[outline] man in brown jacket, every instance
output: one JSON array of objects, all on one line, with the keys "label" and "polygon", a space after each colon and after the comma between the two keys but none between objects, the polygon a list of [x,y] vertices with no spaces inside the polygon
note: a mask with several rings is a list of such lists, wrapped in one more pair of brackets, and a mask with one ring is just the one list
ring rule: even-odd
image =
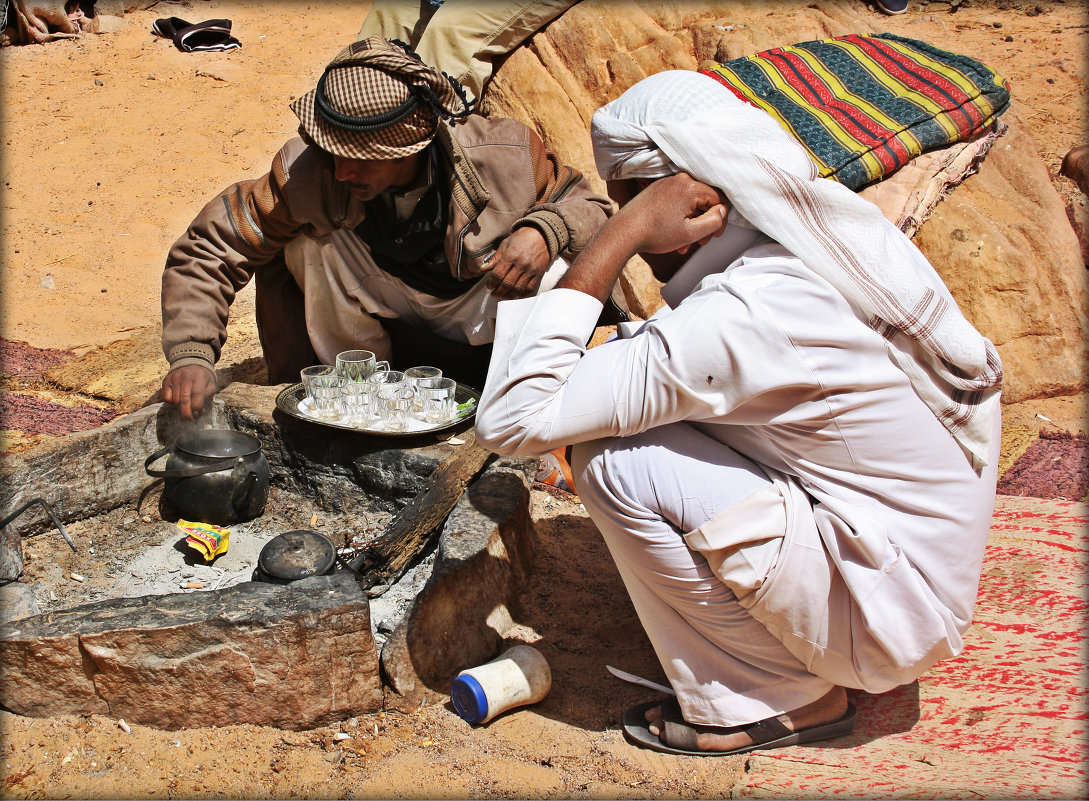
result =
[{"label": "man in brown jacket", "polygon": [[170,367],[161,394],[191,420],[216,390],[214,368],[225,339],[229,308],[237,292],[255,277],[258,328],[272,383],[295,381],[302,366],[332,362],[341,350],[365,348],[403,368],[416,363],[436,364],[461,381],[483,385],[498,299],[529,296],[553,284],[610,214],[611,202],[592,192],[582,175],[547,152],[539,137],[522,123],[473,115],[460,85],[397,44],[375,37],[352,43],[329,64],[315,89],[291,104],[300,121],[300,136],[284,144],[265,177],[235,184],[209,203],[170,250],[163,279],[163,346]]}]

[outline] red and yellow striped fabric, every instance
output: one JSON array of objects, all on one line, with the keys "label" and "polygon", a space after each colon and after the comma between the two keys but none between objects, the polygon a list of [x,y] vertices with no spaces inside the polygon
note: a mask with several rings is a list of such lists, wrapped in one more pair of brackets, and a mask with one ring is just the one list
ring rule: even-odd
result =
[{"label": "red and yellow striped fabric", "polygon": [[1009,106],[1009,85],[998,73],[976,60],[918,41],[889,34],[867,35],[859,34],[797,44],[705,67],[699,71],[714,78],[741,99],[769,112],[806,147],[824,175],[856,189],[887,176],[920,153],[972,138],[991,127],[997,117]]}]

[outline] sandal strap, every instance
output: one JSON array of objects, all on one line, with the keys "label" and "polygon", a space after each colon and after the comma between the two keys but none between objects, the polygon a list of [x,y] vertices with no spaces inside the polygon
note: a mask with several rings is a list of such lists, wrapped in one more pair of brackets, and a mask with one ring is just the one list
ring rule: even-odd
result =
[{"label": "sandal strap", "polygon": [[[718,727],[687,723],[678,715],[664,715],[663,720],[664,725],[661,739],[666,744],[674,748],[698,751],[698,734],[703,733],[723,733],[733,727]],[[775,716],[739,728],[752,739],[754,744],[764,744],[790,735],[794,733]]]},{"label": "sandal strap", "polygon": [[744,732],[757,744],[770,742],[789,735],[794,732],[781,722],[777,716],[756,722],[744,728]]}]

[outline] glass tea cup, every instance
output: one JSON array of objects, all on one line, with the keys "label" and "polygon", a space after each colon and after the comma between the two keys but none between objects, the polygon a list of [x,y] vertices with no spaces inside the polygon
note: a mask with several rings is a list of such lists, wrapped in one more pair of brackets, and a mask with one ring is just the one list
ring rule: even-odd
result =
[{"label": "glass tea cup", "polygon": [[334,366],[322,364],[303,368],[300,372],[301,382],[304,388],[306,396],[313,402],[313,387],[318,386],[339,386],[339,379]]},{"label": "glass tea cup", "polygon": [[403,431],[407,429],[409,420],[411,416],[414,394],[412,390],[403,385],[397,386],[392,385],[378,391],[377,400],[382,417],[382,427],[388,431]]},{"label": "glass tea cup", "polygon": [[456,403],[455,398],[457,383],[451,378],[440,378],[427,385],[417,386],[417,394],[421,404],[421,410],[420,415],[424,421],[433,424],[438,424],[450,422],[455,418],[456,410]]},{"label": "glass tea cup", "polygon": [[336,356],[335,363],[336,372],[347,381],[363,381],[376,371],[383,370],[389,370],[390,364],[386,361],[378,361],[372,351],[359,349],[343,351]]},{"label": "glass tea cup", "polygon": [[404,371],[406,381],[414,385],[418,381],[422,379],[436,379],[442,377],[442,371],[440,368],[428,366],[417,366],[409,368]]},{"label": "glass tea cup", "polygon": [[344,417],[346,422],[355,427],[366,427],[371,423],[375,421],[378,415],[375,402],[375,395],[372,386],[363,381],[344,381],[340,387],[340,394]]},{"label": "glass tea cup", "polygon": [[[419,386],[431,385],[437,380],[442,378],[442,371],[440,368],[428,366],[419,366],[409,368],[404,371],[406,384],[410,386],[415,393]],[[418,413],[422,411],[422,403],[417,391],[414,401],[414,411]]]},{"label": "glass tea cup", "polygon": [[311,412],[318,419],[327,421],[338,420],[343,416],[343,409],[341,395],[343,380],[336,377],[335,381],[314,383],[310,388]]},{"label": "glass tea cup", "polygon": [[391,370],[377,370],[365,379],[364,383],[368,384],[376,394],[383,389],[402,388],[405,386],[405,375],[403,372]]}]

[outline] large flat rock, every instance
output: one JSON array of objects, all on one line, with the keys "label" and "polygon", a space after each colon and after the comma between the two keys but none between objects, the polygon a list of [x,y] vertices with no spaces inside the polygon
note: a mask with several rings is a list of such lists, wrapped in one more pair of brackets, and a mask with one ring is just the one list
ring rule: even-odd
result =
[{"label": "large flat rock", "polygon": [[0,625],[0,694],[7,710],[37,717],[90,713],[108,715],[166,730],[245,723],[304,730],[382,707],[382,691],[366,596],[353,577],[338,575],[312,578],[283,586],[249,582],[199,596],[179,594],[110,600]]}]

